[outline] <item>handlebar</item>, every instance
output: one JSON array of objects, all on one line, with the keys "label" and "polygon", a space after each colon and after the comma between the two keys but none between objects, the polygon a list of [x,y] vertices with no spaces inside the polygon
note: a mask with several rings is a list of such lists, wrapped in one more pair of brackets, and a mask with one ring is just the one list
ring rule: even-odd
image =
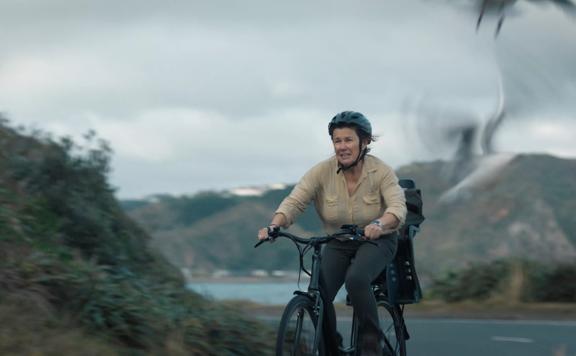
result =
[{"label": "handlebar", "polygon": [[279,228],[268,229],[269,237],[256,243],[254,247],[256,248],[266,241],[273,241],[278,237],[285,237],[294,242],[299,252],[300,270],[312,277],[312,272],[307,270],[304,265],[304,255],[312,249],[317,253],[319,252],[320,245],[326,243],[335,239],[344,237],[350,240],[377,245],[375,242],[364,239],[364,230],[356,225],[342,225],[340,231],[330,235],[306,238],[303,238],[290,233],[280,231]]},{"label": "handlebar", "polygon": [[364,239],[364,230],[356,225],[341,225],[341,231],[330,235],[314,237],[304,238],[285,232],[275,229],[269,231],[269,237],[260,241],[254,245],[255,248],[267,241],[272,242],[278,237],[285,237],[297,243],[307,245],[317,245],[326,243],[336,238],[340,238],[345,237],[350,240],[370,243],[375,245],[377,244],[372,241]]}]

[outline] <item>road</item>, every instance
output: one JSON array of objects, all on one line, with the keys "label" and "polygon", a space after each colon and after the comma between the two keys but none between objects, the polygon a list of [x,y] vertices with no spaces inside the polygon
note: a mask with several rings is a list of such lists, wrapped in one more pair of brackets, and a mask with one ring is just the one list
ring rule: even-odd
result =
[{"label": "road", "polygon": [[[411,339],[407,343],[408,356],[572,356],[576,356],[576,321],[517,320],[446,319],[428,318],[410,318],[406,320]],[[351,317],[339,317],[338,325],[339,331],[344,335],[349,332],[351,325]],[[274,325],[279,323],[278,317],[267,316],[262,318]]]},{"label": "road", "polygon": [[[411,338],[407,343],[408,356],[552,356],[576,356],[576,321],[511,321],[489,320],[453,319],[407,319],[407,325]],[[344,333],[350,328],[350,318],[341,318],[339,326]]]}]

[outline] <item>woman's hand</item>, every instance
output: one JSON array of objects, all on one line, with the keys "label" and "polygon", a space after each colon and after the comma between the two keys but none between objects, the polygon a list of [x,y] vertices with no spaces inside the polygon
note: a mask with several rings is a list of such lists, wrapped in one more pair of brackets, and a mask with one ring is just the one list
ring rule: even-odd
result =
[{"label": "woman's hand", "polygon": [[272,232],[277,231],[282,227],[287,228],[286,219],[284,215],[280,213],[276,213],[268,227],[261,228],[258,232],[257,237],[259,241],[264,240],[268,238],[271,231]]},{"label": "woman's hand", "polygon": [[267,239],[269,237],[268,232],[268,227],[265,227],[258,230],[258,232],[257,239],[261,241]]},{"label": "woman's hand", "polygon": [[364,229],[364,236],[369,240],[374,240],[379,238],[384,234],[384,230],[381,224],[373,223],[368,224]]},{"label": "woman's hand", "polygon": [[270,233],[273,233],[273,236],[275,236],[275,233],[279,231],[279,226],[275,224],[271,224],[267,227],[261,228],[258,232],[257,238],[261,241],[266,239],[270,237]]},{"label": "woman's hand", "polygon": [[392,233],[396,231],[399,224],[399,219],[394,215],[390,213],[385,213],[383,216],[373,221],[364,228],[365,232],[364,234],[367,239],[372,240],[376,239],[384,235]]},{"label": "woman's hand", "polygon": [[389,234],[395,232],[399,221],[394,215],[386,213],[382,218],[373,221],[364,228],[364,235],[368,240],[372,240],[377,239],[383,235]]}]

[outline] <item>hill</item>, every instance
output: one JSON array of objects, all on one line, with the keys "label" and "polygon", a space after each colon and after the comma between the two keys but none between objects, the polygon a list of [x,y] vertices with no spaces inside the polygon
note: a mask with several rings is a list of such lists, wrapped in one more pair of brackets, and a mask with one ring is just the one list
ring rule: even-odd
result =
[{"label": "hill", "polygon": [[469,192],[471,196],[451,203],[441,202],[439,198],[442,192],[450,188],[449,182],[442,173],[446,163],[439,162],[409,166],[399,170],[400,175],[413,177],[420,185],[425,195],[427,220],[417,241],[416,256],[422,270],[434,273],[470,265],[474,263],[510,257],[552,263],[573,261],[576,256],[576,217],[569,214],[576,206],[576,160],[568,160],[545,155],[518,155],[489,182]]},{"label": "hill", "polygon": [[68,139],[56,140],[44,133],[12,129],[8,122],[0,117],[0,321],[0,355],[122,355],[254,355],[273,348],[268,344],[273,332],[255,320],[248,319],[235,310],[206,299],[187,290],[180,271],[149,246],[150,236],[123,212],[107,180],[111,150],[91,133],[82,147]]},{"label": "hill", "polygon": [[[576,207],[576,160],[562,159],[546,155],[517,155],[491,179],[469,191],[467,196],[448,203],[441,199],[442,194],[454,185],[445,173],[453,163],[440,161],[412,164],[398,169],[399,178],[413,178],[422,190],[424,198],[424,211],[427,218],[415,243],[416,260],[419,273],[426,281],[449,270],[463,268],[474,263],[512,257],[555,263],[573,260],[576,256],[576,218],[572,213]],[[270,190],[260,196],[243,197],[221,192],[207,192],[192,196],[160,196],[150,201],[123,202],[126,212],[142,225],[153,237],[153,242],[175,265],[196,271],[269,269],[295,269],[296,255],[289,243],[279,243],[256,250],[252,248],[256,230],[268,222],[272,212],[293,186],[289,186],[284,189]],[[321,233],[321,228],[312,207],[290,230],[303,233]]]}]

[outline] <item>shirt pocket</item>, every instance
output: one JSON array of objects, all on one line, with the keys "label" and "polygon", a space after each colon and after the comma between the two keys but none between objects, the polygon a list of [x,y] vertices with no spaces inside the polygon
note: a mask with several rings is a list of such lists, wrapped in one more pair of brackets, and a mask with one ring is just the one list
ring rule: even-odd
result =
[{"label": "shirt pocket", "polygon": [[378,194],[368,194],[363,197],[363,205],[364,211],[362,215],[366,216],[370,219],[375,219],[380,217],[382,208],[381,199]]},{"label": "shirt pocket", "polygon": [[333,222],[337,220],[338,214],[338,200],[337,196],[326,196],[324,199],[324,220],[327,222]]}]

